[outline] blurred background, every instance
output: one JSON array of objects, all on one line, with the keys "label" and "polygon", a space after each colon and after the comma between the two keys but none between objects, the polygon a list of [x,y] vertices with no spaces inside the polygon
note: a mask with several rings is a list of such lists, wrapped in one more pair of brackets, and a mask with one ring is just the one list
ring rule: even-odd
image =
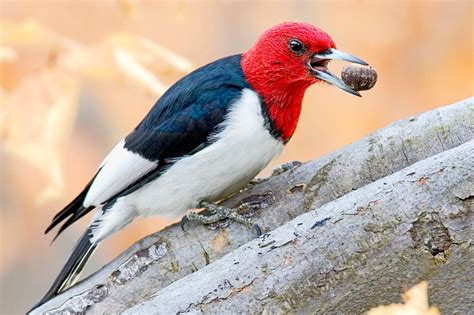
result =
[{"label": "blurred background", "polygon": [[[303,21],[319,26],[331,35],[340,49],[356,55],[367,61],[378,71],[379,79],[375,87],[358,98],[328,85],[313,86],[306,94],[298,129],[283,154],[260,175],[265,176],[276,165],[292,160],[306,161],[324,155],[392,122],[442,105],[449,104],[473,95],[473,1],[246,1],[148,1],[142,0],[76,1],[56,0],[42,1],[24,0],[10,1],[0,0],[0,173],[0,238],[1,314],[24,313],[47,289],[88,222],[87,218],[72,226],[50,247],[51,235],[42,235],[53,215],[80,192],[110,149],[137,124],[167,87],[193,69],[221,57],[246,51],[265,29],[283,21]],[[137,240],[170,223],[157,219],[137,220],[123,232],[106,241],[95,254],[88,268],[89,273],[108,262]],[[329,67],[338,74],[344,63],[333,62]]]}]

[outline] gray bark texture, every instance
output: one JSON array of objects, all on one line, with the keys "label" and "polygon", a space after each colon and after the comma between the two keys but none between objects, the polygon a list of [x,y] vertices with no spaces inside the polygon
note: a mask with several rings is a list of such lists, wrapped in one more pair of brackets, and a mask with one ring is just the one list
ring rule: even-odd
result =
[{"label": "gray bark texture", "polygon": [[461,102],[397,122],[333,153],[271,177],[224,201],[227,206],[249,205],[244,213],[261,226],[266,233],[257,239],[244,226],[226,221],[207,226],[189,224],[185,233],[178,225],[173,225],[143,239],[96,273],[37,309],[33,313],[61,314],[71,312],[147,314],[202,313],[331,313],[352,314],[363,313],[373,306],[400,301],[401,292],[422,280],[429,280],[430,302],[439,306],[444,314],[466,314],[474,310],[474,256],[473,252],[474,164],[474,97]]}]

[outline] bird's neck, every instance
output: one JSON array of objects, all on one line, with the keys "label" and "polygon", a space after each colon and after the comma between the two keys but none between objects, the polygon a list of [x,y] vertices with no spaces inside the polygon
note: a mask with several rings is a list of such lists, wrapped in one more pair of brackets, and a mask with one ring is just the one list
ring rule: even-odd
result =
[{"label": "bird's neck", "polygon": [[287,142],[292,136],[296,128],[301,111],[302,102],[305,91],[309,87],[311,83],[302,81],[289,81],[290,77],[285,72],[292,69],[285,69],[285,71],[275,71],[275,64],[270,63],[253,58],[250,51],[242,55],[241,65],[245,78],[250,85],[261,97],[266,108],[266,113],[283,142]]}]

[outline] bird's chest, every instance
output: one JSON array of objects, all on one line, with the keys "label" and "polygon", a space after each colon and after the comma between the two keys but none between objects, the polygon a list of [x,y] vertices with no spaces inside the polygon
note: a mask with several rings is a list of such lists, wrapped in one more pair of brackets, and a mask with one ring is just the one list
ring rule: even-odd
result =
[{"label": "bird's chest", "polygon": [[155,192],[153,196],[158,199],[162,209],[158,212],[164,212],[168,214],[177,210],[181,212],[190,207],[196,206],[198,202],[204,199],[212,202],[236,191],[244,186],[254,177],[275,157],[281,152],[284,146],[282,142],[272,136],[266,127],[259,99],[256,93],[245,89],[240,99],[234,104],[219,131],[212,137],[210,145],[192,155],[184,157],[177,161],[152,185]]},{"label": "bird's chest", "polygon": [[186,171],[189,181],[197,183],[195,188],[193,184],[185,185],[194,191],[190,195],[197,194],[204,198],[209,198],[213,199],[220,198],[239,189],[255,176],[276,156],[280,153],[283,148],[282,142],[271,135],[266,126],[259,98],[255,92],[245,89],[239,99],[232,106],[223,124],[219,127],[219,132],[212,136],[210,145],[198,152],[177,162],[169,171],[173,172],[173,168]]},{"label": "bird's chest", "polygon": [[271,160],[281,152],[283,148],[283,144],[279,139],[275,138],[267,128],[260,101],[256,93],[250,90],[244,90],[240,99],[234,104],[229,113],[225,122],[222,127],[221,132],[215,135],[215,142],[201,152],[203,160],[208,164],[209,173],[214,177],[213,183],[219,183],[221,192],[217,192],[219,198],[240,188],[260,172]]},{"label": "bird's chest", "polygon": [[208,195],[215,199],[221,198],[240,189],[259,173],[267,164],[281,152],[284,146],[281,141],[273,137],[265,125],[265,121],[261,113],[261,109],[257,108],[257,104],[247,104],[246,105],[251,108],[242,109],[243,112],[250,111],[242,115],[229,116],[230,120],[220,135],[217,136],[217,141],[202,152],[201,158],[205,161],[209,182],[213,183],[214,187],[209,187]]}]

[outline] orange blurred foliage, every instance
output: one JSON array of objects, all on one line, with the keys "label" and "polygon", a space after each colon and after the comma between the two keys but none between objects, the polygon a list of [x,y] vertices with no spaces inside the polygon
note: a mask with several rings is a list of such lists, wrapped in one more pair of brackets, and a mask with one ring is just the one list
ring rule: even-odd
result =
[{"label": "orange blurred foliage", "polygon": [[[297,132],[283,154],[269,168],[290,160],[310,160],[345,145],[393,121],[471,96],[473,92],[473,5],[472,1],[442,2],[409,2],[361,0],[350,1],[278,2],[201,2],[125,0],[105,1],[10,1],[0,0],[0,163],[1,257],[0,261],[1,295],[1,313],[23,313],[43,292],[55,276],[87,221],[83,220],[50,247],[49,238],[42,235],[52,216],[80,191],[112,146],[135,126],[169,85],[194,68],[224,56],[239,53],[249,48],[261,32],[272,25],[288,20],[309,22],[322,28],[332,35],[339,48],[367,60],[379,73],[379,83],[360,99],[326,85],[318,85],[308,90]],[[107,262],[139,238],[157,230],[169,223],[158,218],[138,221],[104,244],[93,259],[90,271]],[[335,73],[344,65],[336,62],[330,66]]]}]

